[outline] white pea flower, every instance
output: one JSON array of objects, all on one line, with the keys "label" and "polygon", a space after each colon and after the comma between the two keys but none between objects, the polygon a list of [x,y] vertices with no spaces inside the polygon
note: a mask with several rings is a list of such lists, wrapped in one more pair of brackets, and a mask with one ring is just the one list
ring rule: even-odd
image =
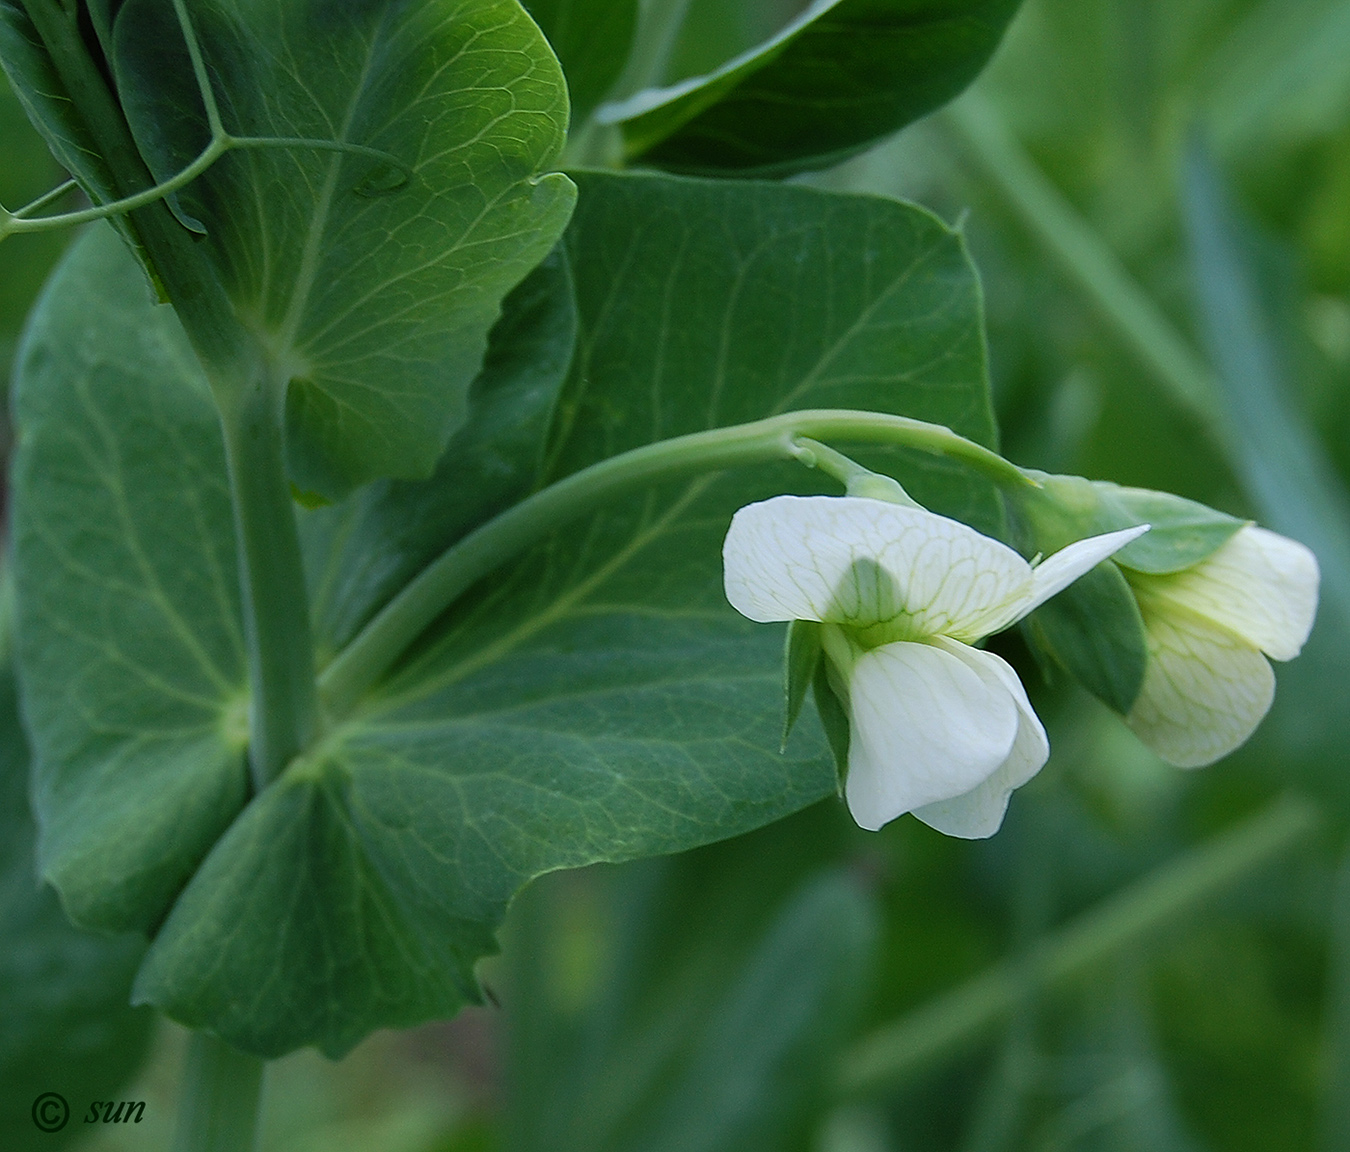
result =
[{"label": "white pea flower", "polygon": [[1144,531],[1145,526],[1078,541],[1033,567],[1012,549],[958,522],[918,508],[869,498],[779,496],[737,511],[723,548],[726,595],[735,609],[757,622],[807,620],[819,622],[830,681],[848,714],[850,735],[845,797],[856,823],[873,831],[907,811],[946,834],[968,838],[988,837],[1000,827],[1011,791],[1033,777],[1049,756],[1046,735],[1014,670],[998,656],[970,645],[1007,627]]},{"label": "white pea flower", "polygon": [[1274,675],[1266,656],[1283,662],[1298,655],[1311,629],[1318,601],[1319,571],[1315,555],[1303,545],[1266,529],[1246,525],[1210,556],[1188,569],[1162,576],[1125,570],[1142,612],[1150,656],[1140,693],[1126,722],[1160,757],[1180,767],[1199,767],[1213,762],[1244,743],[1268,711],[1274,695]]}]

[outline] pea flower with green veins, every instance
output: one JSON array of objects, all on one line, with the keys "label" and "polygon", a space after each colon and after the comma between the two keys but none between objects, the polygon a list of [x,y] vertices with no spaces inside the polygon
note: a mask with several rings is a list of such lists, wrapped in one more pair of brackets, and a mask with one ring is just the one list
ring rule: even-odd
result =
[{"label": "pea flower with green veins", "polygon": [[984,838],[998,831],[1012,791],[1035,775],[1048,757],[1048,739],[1014,670],[1000,657],[971,645],[1017,621],[1147,529],[1147,525],[1076,541],[1034,567],[1012,549],[962,523],[921,509],[869,498],[779,496],[737,511],[723,548],[725,591],[732,606],[754,622],[817,620],[831,685],[848,715],[850,737],[844,797],[857,824],[873,831],[908,811],[943,833],[966,838]]},{"label": "pea flower with green veins", "polygon": [[1317,606],[1320,575],[1315,555],[1300,543],[1253,525],[1246,525],[1203,561],[1179,572],[1155,575],[1123,569],[1137,600],[1144,622],[1149,658],[1140,692],[1126,722],[1160,757],[1182,768],[1211,764],[1245,742],[1269,710],[1274,696],[1274,675],[1267,658],[1284,661],[1297,657],[1311,630]]}]

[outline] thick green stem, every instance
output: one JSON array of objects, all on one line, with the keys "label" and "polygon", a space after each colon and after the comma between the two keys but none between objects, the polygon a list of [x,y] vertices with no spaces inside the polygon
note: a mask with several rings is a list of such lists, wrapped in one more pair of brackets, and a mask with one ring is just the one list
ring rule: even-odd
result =
[{"label": "thick green stem", "polygon": [[843,1059],[837,1090],[845,1096],[885,1091],[986,1031],[1034,993],[1066,982],[1190,912],[1305,838],[1318,823],[1318,811],[1306,800],[1288,796],[1258,816],[1166,866],[1038,944],[1018,959],[1002,963],[908,1016],[865,1037]]},{"label": "thick green stem", "polygon": [[[156,200],[130,215],[205,371],[221,414],[234,507],[250,665],[251,709],[250,758],[255,787],[263,788],[314,735],[316,709],[312,645],[294,513],[284,462],[282,388],[252,332],[242,323],[206,254],[173,216],[142,159],[115,96],[89,54],[78,29],[74,4],[68,8],[54,0],[30,0],[26,7],[71,100],[112,172],[120,198],[151,196]],[[222,137],[218,117],[212,116],[213,144],[195,164],[204,166],[219,149],[257,145],[256,141]]]},{"label": "thick green stem", "polygon": [[534,494],[454,544],[396,596],[324,671],[320,683],[325,710],[342,716],[394,663],[407,646],[461,594],[508,559],[559,526],[610,498],[684,474],[711,472],[743,465],[794,459],[814,465],[813,451],[798,442],[802,437],[906,446],[959,459],[1006,485],[1034,484],[1013,463],[944,427],[889,414],[830,409],[793,412],[748,424],[697,433],[641,447],[588,467]]},{"label": "thick green stem", "polygon": [[285,468],[283,427],[278,388],[270,387],[266,374],[259,370],[250,385],[221,407],[238,542],[251,691],[250,764],[256,791],[262,789],[314,738],[317,711],[314,661],[305,582],[292,500]]},{"label": "thick green stem", "polygon": [[983,175],[991,181],[1026,228],[1067,275],[1084,291],[1142,362],[1179,403],[1199,416],[1210,431],[1222,427],[1216,389],[1211,371],[1097,233],[1035,165],[1002,120],[996,108],[977,93],[969,93],[943,116]]},{"label": "thick green stem", "polygon": [[187,1053],[178,1119],[173,1141],[173,1152],[255,1152],[264,1063],[260,1058],[243,1053],[204,1032],[192,1034]]}]

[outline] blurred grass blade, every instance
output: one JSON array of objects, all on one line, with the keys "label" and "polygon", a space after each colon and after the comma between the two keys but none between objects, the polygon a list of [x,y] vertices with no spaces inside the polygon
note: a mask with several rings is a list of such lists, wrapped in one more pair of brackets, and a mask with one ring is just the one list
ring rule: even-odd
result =
[{"label": "blurred grass blade", "polygon": [[1197,137],[1188,148],[1184,165],[1184,209],[1204,336],[1217,371],[1232,466],[1266,523],[1312,548],[1320,560],[1324,595],[1344,626],[1350,628],[1350,498],[1320,442],[1293,400],[1286,343],[1281,332],[1281,311],[1271,301],[1279,286],[1263,273],[1256,234],[1233,202],[1204,142]]},{"label": "blurred grass blade", "polygon": [[1210,372],[1176,328],[1091,225],[1028,156],[992,102],[976,91],[954,104],[942,118],[967,156],[999,193],[1013,213],[1073,283],[1085,293],[1133,353],[1180,406],[1198,416],[1218,439],[1220,435],[1220,410]]},{"label": "blurred grass blade", "polygon": [[1238,153],[1256,157],[1273,143],[1308,140],[1341,128],[1350,91],[1350,4],[1337,0],[1270,0],[1252,9],[1208,63],[1207,72],[1213,77],[1206,94],[1207,122],[1219,152],[1226,156]]},{"label": "blurred grass blade", "polygon": [[1154,932],[1200,906],[1305,838],[1319,822],[1316,807],[1299,797],[1285,797],[1240,826],[1182,855],[1031,948],[1025,954],[996,965],[972,980],[862,1039],[848,1052],[839,1070],[838,1089],[844,1097],[882,1091],[902,1082],[980,1036],[1035,992],[1062,984],[1130,946],[1137,946]]},{"label": "blurred grass blade", "polygon": [[710,1026],[648,1129],[623,1145],[625,1152],[740,1152],[745,1149],[777,1148],[822,1094],[821,1071],[859,1004],[876,935],[875,914],[854,880],[841,872],[829,872],[808,882],[785,906],[719,1005]]}]

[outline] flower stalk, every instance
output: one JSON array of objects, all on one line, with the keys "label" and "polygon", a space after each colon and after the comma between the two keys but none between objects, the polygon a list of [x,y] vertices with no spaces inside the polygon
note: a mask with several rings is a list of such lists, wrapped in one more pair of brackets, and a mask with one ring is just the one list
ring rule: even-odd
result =
[{"label": "flower stalk", "polygon": [[1002,486],[1033,486],[1037,483],[1000,455],[939,425],[890,414],[842,409],[822,409],[792,412],[746,424],[700,432],[647,445],[597,463],[535,493],[454,544],[396,596],[326,668],[319,679],[323,708],[332,715],[344,715],[393,665],[408,645],[471,585],[558,526],[615,496],[681,475],[781,460],[795,460],[814,468],[820,459],[810,441],[825,438],[849,442],[904,446],[960,460]]}]

